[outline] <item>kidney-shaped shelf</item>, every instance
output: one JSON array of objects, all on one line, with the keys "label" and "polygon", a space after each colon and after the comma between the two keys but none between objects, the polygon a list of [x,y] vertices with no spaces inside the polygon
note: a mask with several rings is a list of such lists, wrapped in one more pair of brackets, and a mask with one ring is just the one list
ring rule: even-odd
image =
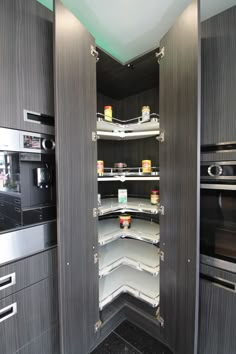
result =
[{"label": "kidney-shaped shelf", "polygon": [[99,113],[97,115],[97,134],[100,139],[117,140],[128,140],[156,136],[160,135],[160,131],[159,116],[153,112],[150,116],[150,119],[144,122],[141,117],[134,118],[126,121],[122,121],[116,118],[112,118],[112,122],[106,121],[103,114]]},{"label": "kidney-shaped shelf", "polygon": [[108,304],[118,297],[121,293],[128,293],[133,296],[149,304],[154,307],[157,307],[159,304],[159,275],[153,279],[153,276],[145,272],[140,272],[128,266],[124,266],[119,268],[107,276],[100,279],[99,282],[99,306],[101,310]]},{"label": "kidney-shaped shelf", "polygon": [[126,265],[134,268],[140,271],[146,271],[156,277],[159,273],[159,250],[156,246],[140,241],[124,239],[125,240],[118,240],[105,246],[99,248],[99,276],[102,277],[106,276],[121,266]]},{"label": "kidney-shaped shelf", "polygon": [[99,220],[98,227],[98,239],[99,245],[104,245],[113,241],[117,240],[121,238],[130,238],[143,241],[154,244],[158,244],[160,240],[160,227],[157,223],[145,220],[137,219],[132,219],[131,228],[126,230],[119,228],[119,218],[109,218],[111,219]]},{"label": "kidney-shaped shelf", "polygon": [[104,198],[106,199],[102,199],[101,204],[102,205],[98,207],[99,213],[99,215],[107,215],[113,213],[119,212],[123,213],[130,212],[143,213],[154,214],[158,214],[159,212],[159,206],[157,205],[153,205],[151,204],[149,199],[141,198],[128,198],[128,202],[126,203],[118,203],[117,198]]}]

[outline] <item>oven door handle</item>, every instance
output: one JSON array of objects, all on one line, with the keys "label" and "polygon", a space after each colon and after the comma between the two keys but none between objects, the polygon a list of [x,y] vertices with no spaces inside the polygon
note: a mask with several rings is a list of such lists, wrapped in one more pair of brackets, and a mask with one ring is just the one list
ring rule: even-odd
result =
[{"label": "oven door handle", "polygon": [[201,273],[200,276],[201,279],[210,282],[216,286],[223,288],[228,291],[235,292],[236,294],[236,284],[232,282],[218,277],[205,274]]},{"label": "oven door handle", "polygon": [[205,189],[220,190],[236,190],[236,185],[228,184],[220,184],[210,183],[212,184],[205,183],[201,183],[200,186],[201,189]]}]

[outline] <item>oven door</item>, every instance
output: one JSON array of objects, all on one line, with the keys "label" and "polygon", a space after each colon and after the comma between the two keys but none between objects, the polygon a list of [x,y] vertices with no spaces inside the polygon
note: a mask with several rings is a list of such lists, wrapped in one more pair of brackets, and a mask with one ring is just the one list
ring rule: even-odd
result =
[{"label": "oven door", "polygon": [[231,271],[236,272],[236,185],[210,183],[208,184],[201,184],[200,234],[201,261],[206,264]]}]

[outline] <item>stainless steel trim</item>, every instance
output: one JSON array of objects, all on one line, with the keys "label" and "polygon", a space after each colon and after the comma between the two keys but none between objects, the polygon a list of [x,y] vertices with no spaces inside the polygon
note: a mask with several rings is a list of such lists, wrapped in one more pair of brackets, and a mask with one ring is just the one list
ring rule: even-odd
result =
[{"label": "stainless steel trim", "polygon": [[232,272],[236,273],[236,264],[216,258],[201,254],[200,259],[201,263],[214,267]]},{"label": "stainless steel trim", "polygon": [[6,308],[0,309],[0,314],[5,313],[3,312],[8,312],[8,310],[12,309],[12,310],[9,314],[5,316],[0,319],[0,323],[13,316],[17,313],[17,304],[16,302],[10,305],[5,307]]},{"label": "stainless steel trim", "polygon": [[201,182],[200,187],[202,189],[223,190],[236,190],[236,185],[219,184],[211,183],[213,184],[202,184]]},{"label": "stainless steel trim", "polygon": [[236,161],[204,161],[200,163],[202,164],[201,165],[205,166],[206,165],[214,164],[223,165],[236,165]]},{"label": "stainless steel trim", "polygon": [[2,290],[12,286],[16,284],[16,274],[15,272],[4,276],[0,278],[0,283],[5,283],[3,282],[10,278],[10,282],[2,286],[0,284],[0,291],[2,291]]},{"label": "stainless steel trim", "polygon": [[209,180],[213,182],[211,183],[215,183],[215,181],[221,180],[225,181],[223,180],[236,180],[236,176],[212,176],[214,177],[206,176],[202,176],[201,179],[201,181]]},{"label": "stainless steel trim", "polygon": [[10,232],[0,234],[0,265],[10,262],[12,262],[16,260],[44,250],[55,245],[56,245],[56,221],[52,221],[47,223],[41,224],[33,227],[29,227]]}]

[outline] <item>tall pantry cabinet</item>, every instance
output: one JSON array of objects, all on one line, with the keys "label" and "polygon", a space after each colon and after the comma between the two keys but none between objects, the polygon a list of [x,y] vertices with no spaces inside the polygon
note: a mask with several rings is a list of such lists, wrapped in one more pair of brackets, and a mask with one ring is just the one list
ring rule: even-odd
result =
[{"label": "tall pantry cabinet", "polygon": [[[56,0],[54,25],[55,105],[57,152],[58,218],[59,290],[61,353],[66,354],[88,353],[112,330],[124,319],[131,320],[163,342],[176,354],[197,354],[198,307],[199,221],[199,90],[199,34],[198,3],[194,0],[177,20],[161,41],[159,61],[160,80],[159,93],[161,142],[156,142],[159,146],[161,208],[159,210],[160,237],[159,248],[160,260],[159,305],[152,314],[150,306],[133,297],[119,297],[99,311],[99,252],[98,237],[99,211],[97,198],[98,190],[96,167],[97,156],[96,83],[96,52],[94,39],[65,6],[60,1]],[[156,280],[153,276],[153,285]]]}]

